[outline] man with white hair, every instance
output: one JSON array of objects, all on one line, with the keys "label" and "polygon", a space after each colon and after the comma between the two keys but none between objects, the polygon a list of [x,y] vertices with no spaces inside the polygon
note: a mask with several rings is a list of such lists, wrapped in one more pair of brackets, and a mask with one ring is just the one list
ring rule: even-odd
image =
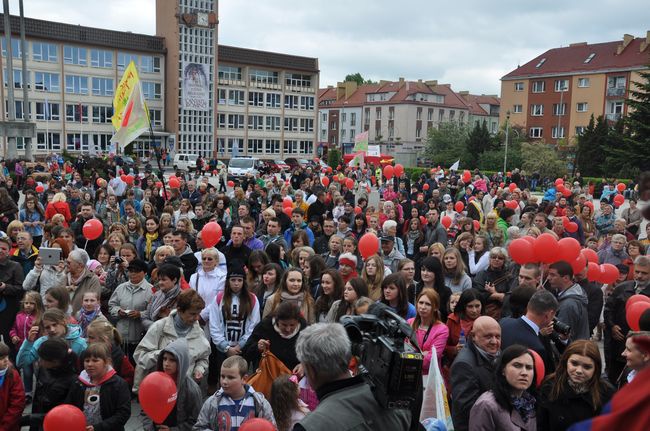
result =
[{"label": "man with white hair", "polygon": [[625,250],[627,242],[625,235],[619,234],[614,234],[609,245],[602,250],[598,252],[599,263],[602,264],[609,263],[613,265],[618,265],[630,257]]},{"label": "man with white hair", "polygon": [[82,305],[83,295],[88,292],[96,292],[99,299],[102,290],[99,279],[93,272],[88,270],[86,266],[89,260],[89,257],[86,251],[82,249],[75,249],[70,252],[66,260],[69,284],[66,287],[71,294],[72,315],[75,315]]},{"label": "man with white hair", "polygon": [[320,403],[317,408],[294,426],[293,431],[354,429],[393,430],[408,430],[411,422],[411,412],[404,409],[383,409],[376,400],[369,385],[359,376],[351,377],[347,367],[352,356],[350,340],[343,326],[337,323],[317,323],[301,331],[296,344],[296,353],[311,386],[315,390]]}]

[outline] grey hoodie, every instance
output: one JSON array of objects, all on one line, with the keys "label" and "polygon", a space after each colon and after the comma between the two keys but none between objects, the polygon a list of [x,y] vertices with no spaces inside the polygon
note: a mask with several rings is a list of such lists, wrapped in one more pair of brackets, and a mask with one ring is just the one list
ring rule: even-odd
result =
[{"label": "grey hoodie", "polygon": [[[201,409],[198,420],[192,429],[195,431],[209,431],[218,429],[218,409],[223,397],[223,389],[219,389],[216,393],[208,398]],[[275,426],[275,420],[271,406],[262,393],[255,391],[250,385],[245,385],[246,393],[244,398],[253,397],[255,405],[256,417],[266,419]]]},{"label": "grey hoodie", "polygon": [[571,326],[570,342],[578,340],[585,340],[590,338],[589,329],[588,311],[587,310],[588,298],[583,288],[579,284],[575,284],[558,295],[559,307],[556,316],[557,319]]},{"label": "grey hoodie", "polygon": [[[197,419],[202,405],[202,394],[199,386],[193,379],[187,376],[189,365],[189,350],[187,342],[183,337],[172,342],[159,353],[157,364],[157,371],[163,371],[163,354],[166,352],[170,353],[176,357],[178,366],[176,383],[177,387],[177,402],[171,414],[176,414],[176,426],[171,426],[169,430],[178,431],[190,431]],[[156,428],[150,418],[143,413],[141,413],[143,425],[143,429],[147,431],[155,431]]]}]

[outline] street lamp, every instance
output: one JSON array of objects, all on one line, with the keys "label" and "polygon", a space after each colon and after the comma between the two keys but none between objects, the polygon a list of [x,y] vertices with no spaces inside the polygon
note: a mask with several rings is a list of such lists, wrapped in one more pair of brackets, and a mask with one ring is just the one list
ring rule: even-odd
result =
[{"label": "street lamp", "polygon": [[503,174],[506,174],[507,162],[508,146],[509,126],[510,111],[508,110],[507,109],[506,116],[506,121],[505,142],[505,150],[504,161]]}]

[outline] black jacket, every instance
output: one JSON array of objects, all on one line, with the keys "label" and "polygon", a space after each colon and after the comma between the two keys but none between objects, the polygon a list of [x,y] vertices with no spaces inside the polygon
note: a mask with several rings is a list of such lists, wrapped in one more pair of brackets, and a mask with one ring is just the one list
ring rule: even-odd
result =
[{"label": "black jacket", "polygon": [[600,319],[600,315],[604,304],[604,299],[600,284],[594,282],[590,282],[585,279],[578,282],[579,285],[585,290],[588,300],[587,310],[588,314],[590,335],[596,326],[597,326]]},{"label": "black jacket", "polygon": [[468,431],[470,410],[480,395],[494,387],[494,378],[495,365],[481,355],[472,342],[468,340],[467,344],[459,353],[453,363],[451,368],[450,375],[452,406],[452,417],[454,429],[458,431]]},{"label": "black jacket", "polygon": [[[125,425],[128,421],[131,415],[131,393],[125,380],[124,380],[116,374],[101,385],[100,392],[100,410],[102,422],[94,425],[94,431],[124,431]],[[66,399],[65,403],[74,405],[83,411],[84,407],[86,386],[78,378],[71,387]]]},{"label": "black jacket", "polygon": [[[635,294],[635,281],[628,281],[618,285],[614,290],[607,300],[604,307],[604,323],[610,328],[616,325],[620,326],[624,335],[630,330],[626,320],[626,313],[625,304],[630,297]],[[650,297],[650,285],[648,285],[639,293],[649,297]]]},{"label": "black jacket", "polygon": [[61,404],[61,400],[65,399],[71,387],[77,379],[77,375],[74,367],[66,366],[53,369],[47,369],[40,366],[36,372],[34,399],[33,398],[32,413],[29,415],[30,419],[30,430],[36,431],[42,428],[42,421],[44,420],[45,414],[55,407]]},{"label": "black jacket", "polygon": [[299,333],[308,325],[304,319],[300,318],[300,331],[290,339],[283,338],[275,331],[272,321],[273,318],[269,316],[264,319],[254,328],[253,332],[242,350],[242,355],[249,363],[253,363],[255,369],[258,366],[261,355],[257,345],[260,339],[270,340],[270,351],[291,370],[299,363],[295,350],[295,346]]},{"label": "black jacket", "polygon": [[550,344],[550,339],[540,334],[536,334],[531,326],[521,318],[506,317],[501,319],[499,323],[501,327],[501,349],[503,350],[512,345],[519,344],[527,347],[537,352],[544,361],[546,376],[555,370],[555,362],[552,348]]}]

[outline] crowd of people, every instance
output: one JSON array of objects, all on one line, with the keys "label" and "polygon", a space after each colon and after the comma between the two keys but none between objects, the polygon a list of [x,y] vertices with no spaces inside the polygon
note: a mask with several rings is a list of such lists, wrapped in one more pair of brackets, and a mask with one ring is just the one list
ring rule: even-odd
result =
[{"label": "crowd of people", "polygon": [[[113,165],[103,173],[68,162],[49,166],[52,178],[38,182],[26,171],[1,174],[0,183],[0,369],[0,430],[42,429],[44,416],[58,404],[71,404],[83,411],[89,430],[121,430],[131,417],[131,403],[143,380],[154,371],[166,372],[177,384],[177,405],[161,424],[142,412],[142,430],[237,430],[249,417],[265,418],[282,431],[318,429],[361,421],[380,429],[408,429],[414,419],[410,412],[377,410],[366,384],[348,371],[351,343],[338,321],[344,316],[364,313],[374,302],[381,302],[411,325],[422,353],[424,383],[433,364],[440,370],[451,407],[451,420],[455,430],[563,430],[580,421],[597,416],[616,391],[629,383],[650,364],[650,354],[635,344],[625,313],[627,299],[636,294],[650,296],[650,224],[641,229],[643,219],[634,192],[625,186],[627,208],[618,210],[622,189],[606,184],[596,206],[590,189],[580,176],[551,184],[541,199],[531,193],[519,171],[489,177],[478,171],[451,172],[435,169],[416,178],[370,169],[299,167],[286,179],[273,174],[242,178],[228,185],[211,183],[210,174],[157,176],[148,168],[138,174]],[[515,264],[508,253],[509,243],[524,236],[537,237],[543,234],[573,238],[619,270],[619,279],[607,285],[587,280],[587,267],[577,272],[569,262]],[[278,375],[266,397],[245,382],[270,351],[291,375]],[[209,223],[218,222],[222,234],[215,245],[202,229]],[[351,411],[342,393],[369,406],[361,414]],[[373,233],[376,253],[365,255],[360,240]],[[59,249],[60,262],[43,262],[41,250]],[[96,237],[85,228],[92,219],[102,223]],[[379,202],[370,205],[371,190],[379,190]],[[650,330],[650,313],[642,319],[642,330]],[[543,363],[543,375],[537,375],[536,355]],[[603,340],[604,358],[596,342]]]}]

